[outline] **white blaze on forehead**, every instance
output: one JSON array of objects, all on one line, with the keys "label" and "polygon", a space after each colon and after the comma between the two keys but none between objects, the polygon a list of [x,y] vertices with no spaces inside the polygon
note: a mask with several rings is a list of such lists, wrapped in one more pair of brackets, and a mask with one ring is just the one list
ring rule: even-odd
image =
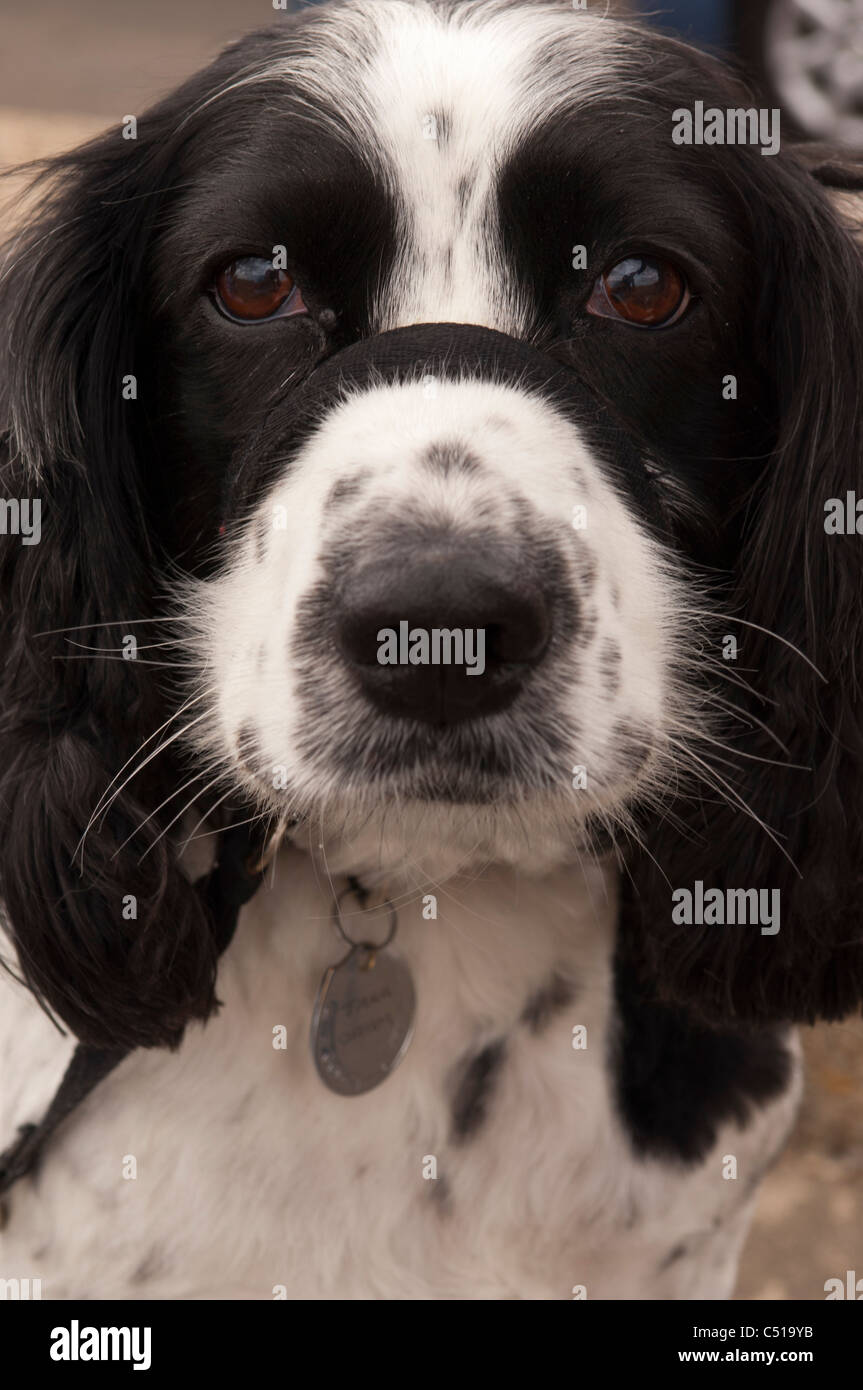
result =
[{"label": "white blaze on forehead", "polygon": [[452,8],[402,0],[354,0],[312,20],[305,55],[268,64],[267,75],[282,74],[316,103],[334,112],[334,126],[367,162],[378,166],[389,184],[399,214],[396,265],[372,315],[373,330],[382,331],[418,322],[471,322],[514,334],[526,332],[529,309],[500,253],[494,196],[502,162],[535,127],[561,109],[575,110],[614,89],[632,32],[601,17],[555,5],[510,5],[494,0],[474,0]]}]

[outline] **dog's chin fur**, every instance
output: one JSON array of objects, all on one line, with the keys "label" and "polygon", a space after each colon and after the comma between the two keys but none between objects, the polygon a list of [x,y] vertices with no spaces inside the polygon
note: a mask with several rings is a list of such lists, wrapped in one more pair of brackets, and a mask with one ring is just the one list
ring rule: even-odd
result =
[{"label": "dog's chin fur", "polygon": [[400,876],[414,887],[470,870],[481,870],[494,863],[517,869],[529,877],[542,876],[557,867],[580,862],[596,849],[589,825],[572,818],[572,809],[565,799],[527,798],[518,803],[489,805],[456,805],[412,799],[381,799],[370,797],[353,805],[338,799],[329,810],[325,803],[302,818],[302,823],[286,832],[291,842],[308,850],[335,874],[396,878]]}]

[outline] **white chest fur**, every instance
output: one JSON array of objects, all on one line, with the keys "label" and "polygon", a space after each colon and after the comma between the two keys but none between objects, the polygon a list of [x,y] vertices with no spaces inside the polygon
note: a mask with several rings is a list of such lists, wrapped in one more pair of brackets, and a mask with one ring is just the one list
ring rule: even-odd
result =
[{"label": "white chest fur", "polygon": [[[537,880],[500,867],[422,887],[400,909],[396,948],[410,966],[419,998],[415,1035],[403,1064],[378,1089],[347,1099],[328,1092],[314,1070],[309,1048],[310,1015],[322,971],[345,952],[330,922],[331,895],[309,856],[293,849],[280,855],[275,874],[243,914],[219,974],[220,1013],[204,1027],[191,1028],[179,1053],[136,1053],[101,1086],[52,1144],[37,1185],[25,1180],[12,1194],[8,1227],[0,1237],[0,1277],[42,1279],[43,1297],[570,1298],[580,1285],[588,1298],[712,1297],[729,1293],[752,1205],[745,1182],[778,1146],[793,1114],[797,1089],[756,1113],[746,1130],[727,1125],[705,1162],[693,1168],[635,1157],[615,1111],[609,1049],[613,1020],[611,963],[617,887],[611,874],[597,867],[560,869]],[[2,1140],[42,1110],[68,1053],[25,993],[2,981]],[[437,920],[422,917],[422,893],[437,895]],[[723,1178],[723,1155],[736,1156],[738,1179]],[[470,1066],[490,1046],[494,1065]]]}]

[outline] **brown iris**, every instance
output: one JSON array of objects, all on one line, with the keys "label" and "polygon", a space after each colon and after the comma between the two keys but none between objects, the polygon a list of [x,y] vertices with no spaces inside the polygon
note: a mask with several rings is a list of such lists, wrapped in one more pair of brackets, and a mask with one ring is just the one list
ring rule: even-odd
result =
[{"label": "brown iris", "polygon": [[640,327],[656,328],[668,325],[679,317],[689,303],[690,293],[682,273],[671,263],[657,258],[639,255],[629,257],[617,263],[599,277],[586,307],[588,312],[598,316],[618,319]]},{"label": "brown iris", "polygon": [[215,291],[220,306],[230,317],[245,321],[254,321],[274,317],[294,295],[296,306],[291,306],[295,312],[303,312],[305,307],[291,277],[285,270],[275,268],[267,258],[250,256],[234,260],[219,272],[215,280]]}]

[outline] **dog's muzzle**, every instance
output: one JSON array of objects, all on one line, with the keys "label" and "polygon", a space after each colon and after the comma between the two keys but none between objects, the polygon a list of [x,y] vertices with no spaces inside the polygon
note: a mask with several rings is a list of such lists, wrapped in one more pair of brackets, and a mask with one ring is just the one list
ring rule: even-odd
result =
[{"label": "dog's muzzle", "polygon": [[[383,528],[379,542],[347,561],[331,599],[328,625],[347,671],[372,705],[386,714],[441,726],[497,712],[510,704],[548,651],[560,601],[560,569],[530,534],[527,521],[518,535],[425,524]],[[614,469],[626,469],[628,489],[643,492],[646,511],[656,507],[649,481],[629,441],[571,369],[527,344],[488,328],[458,324],[426,324],[397,329],[354,344],[323,360],[291,394],[268,412],[260,431],[244,450],[227,494],[225,515],[242,516],[289,467],[308,439],[347,395],[407,382],[421,383],[431,394],[441,382],[485,382],[536,395],[575,424]]]}]

